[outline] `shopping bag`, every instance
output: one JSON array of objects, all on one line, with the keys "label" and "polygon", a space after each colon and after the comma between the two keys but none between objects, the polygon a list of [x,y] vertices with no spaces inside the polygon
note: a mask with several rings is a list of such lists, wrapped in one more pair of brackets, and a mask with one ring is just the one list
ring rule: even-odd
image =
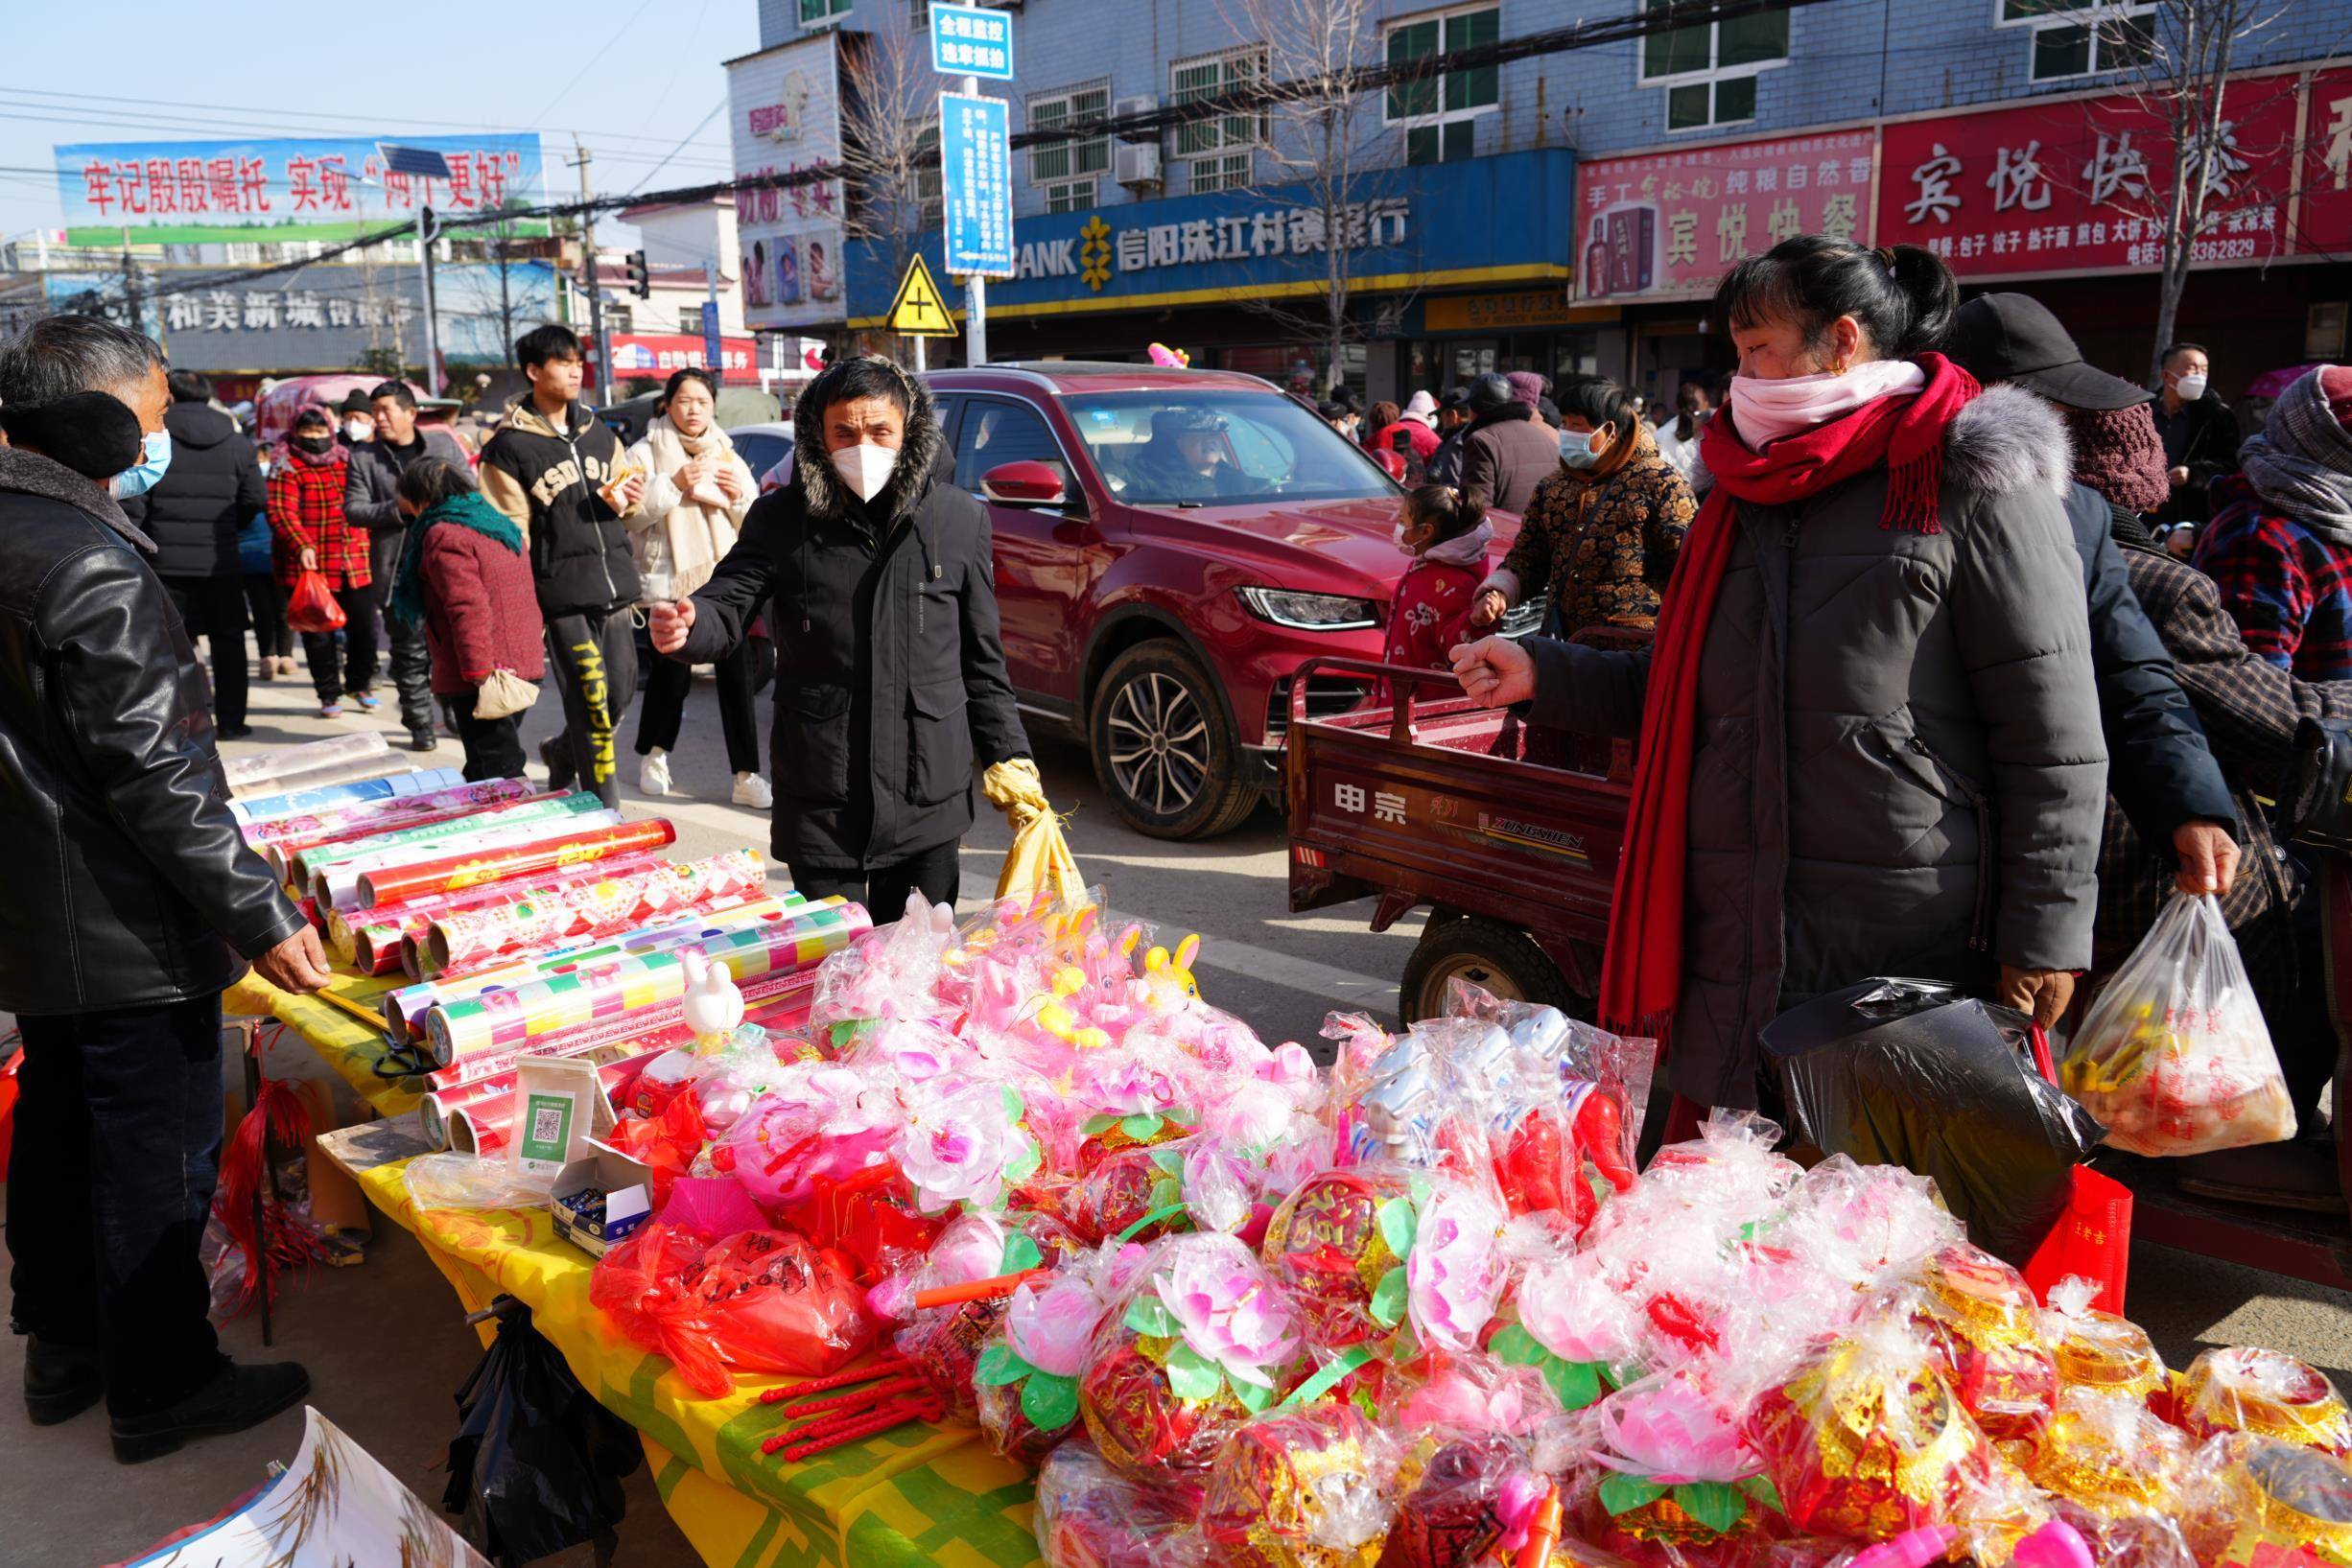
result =
[{"label": "shopping bag", "polygon": [[1003,810],[1015,832],[999,879],[997,898],[1046,895],[1053,897],[1083,896],[1085,886],[1056,818],[1042,790],[1042,783],[1033,761],[1019,759],[992,765],[983,777],[983,790],[990,802]]},{"label": "shopping bag", "polygon": [[288,597],[286,621],[291,629],[303,634],[326,634],[341,629],[346,623],[346,618],[324,575],[314,570],[306,570],[299,574]]},{"label": "shopping bag", "polygon": [[2178,1157],[2284,1140],[2295,1134],[2295,1116],[2266,1024],[2217,899],[2176,893],[2145,938],[2101,993],[2073,1039],[2061,1070],[2062,1087],[2107,1128],[2108,1145],[2147,1157]]},{"label": "shopping bag", "polygon": [[[2064,1205],[2050,1229],[2021,1267],[2025,1278],[2040,1299],[2047,1303],[2052,1288],[2072,1275],[2094,1282],[2098,1292],[2091,1304],[2101,1311],[2122,1316],[2127,1291],[2133,1196],[2119,1181],[2079,1164],[2070,1170]],[[2044,1029],[2036,1023],[2030,1034],[2035,1067],[2052,1083],[2058,1078]]]},{"label": "shopping bag", "polygon": [[522,680],[509,669],[495,669],[479,687],[473,716],[481,720],[495,720],[529,711],[538,701],[539,688]]}]

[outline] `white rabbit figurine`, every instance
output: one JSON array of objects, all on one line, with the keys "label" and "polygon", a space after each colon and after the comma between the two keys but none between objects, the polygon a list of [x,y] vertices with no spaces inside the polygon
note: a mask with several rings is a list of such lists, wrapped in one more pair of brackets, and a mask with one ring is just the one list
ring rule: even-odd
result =
[{"label": "white rabbit figurine", "polygon": [[683,1018],[695,1033],[695,1049],[706,1054],[724,1048],[743,1019],[746,1004],[727,967],[712,964],[703,953],[690,948],[680,955],[688,978],[682,1000]]}]

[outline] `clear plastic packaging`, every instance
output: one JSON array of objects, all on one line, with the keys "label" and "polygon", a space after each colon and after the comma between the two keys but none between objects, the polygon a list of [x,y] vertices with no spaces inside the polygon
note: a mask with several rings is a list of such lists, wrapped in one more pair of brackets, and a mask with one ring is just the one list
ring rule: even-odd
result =
[{"label": "clear plastic packaging", "polygon": [[1987,1436],[2013,1461],[2030,1468],[2056,1414],[2059,1382],[2055,1357],[2042,1336],[2042,1315],[2021,1274],[2002,1261],[1964,1242],[1939,1252],[1923,1269],[1914,1322],[1942,1353],[1951,1370],[1954,1392]]},{"label": "clear plastic packaging", "polygon": [[401,1173],[414,1206],[421,1210],[446,1209],[543,1208],[550,1203],[554,1173],[529,1173],[503,1153],[485,1157],[460,1151],[421,1155],[409,1161]]},{"label": "clear plastic packaging", "polygon": [[1253,1417],[1225,1439],[1210,1466],[1198,1527],[1214,1568],[1355,1568],[1384,1541],[1396,1510],[1397,1446],[1383,1429],[1351,1404],[1323,1404],[1274,1411]]},{"label": "clear plastic packaging", "polygon": [[2341,1462],[2314,1448],[2241,1433],[2212,1439],[2194,1458],[2181,1529],[2201,1568],[2300,1568],[2304,1564],[2352,1562],[2352,1471]]},{"label": "clear plastic packaging", "polygon": [[2101,993],[2069,1045],[2060,1075],[2067,1090],[2106,1127],[2108,1144],[2143,1156],[2183,1156],[2289,1139],[2296,1131],[2295,1116],[2265,1020],[2216,898],[2176,894],[2148,934]]},{"label": "clear plastic packaging", "polygon": [[1037,1475],[1034,1528],[1046,1568],[1188,1568],[1199,1560],[1198,1536],[1188,1528],[1199,1502],[1198,1485],[1158,1485],[1125,1476],[1111,1464],[1083,1438],[1062,1443],[1046,1458]]},{"label": "clear plastic packaging", "polygon": [[2129,1320],[2091,1307],[2100,1287],[2092,1281],[2072,1276],[2049,1290],[2042,1335],[2053,1350],[2062,1392],[2078,1388],[2118,1394],[2144,1403],[2168,1388],[2168,1370],[2145,1330]]},{"label": "clear plastic packaging", "polygon": [[2254,1347],[2232,1347],[2204,1350],[2178,1378],[2170,1399],[2172,1418],[2194,1437],[2202,1439],[2239,1431],[2319,1449],[2340,1459],[2352,1457],[2352,1413],[2325,1374],[2300,1361],[2272,1350]]}]

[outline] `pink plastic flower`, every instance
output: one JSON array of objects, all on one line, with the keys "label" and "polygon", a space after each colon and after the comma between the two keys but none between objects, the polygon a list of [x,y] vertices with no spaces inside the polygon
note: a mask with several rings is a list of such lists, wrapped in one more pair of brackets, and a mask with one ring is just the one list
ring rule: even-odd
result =
[{"label": "pink plastic flower", "polygon": [[1471,1349],[1498,1304],[1506,1275],[1499,1242],[1505,1223],[1499,1210],[1488,1200],[1465,1189],[1443,1189],[1423,1205],[1418,1231],[1406,1264],[1409,1307],[1415,1326],[1423,1340],[1459,1352]]},{"label": "pink plastic flower", "polygon": [[1186,1345],[1238,1381],[1266,1387],[1273,1381],[1268,1369],[1278,1368],[1296,1354],[1301,1340],[1296,1311],[1244,1245],[1228,1234],[1187,1236],[1174,1245],[1174,1260],[1158,1286],[1159,1295],[1173,1316]]},{"label": "pink plastic flower", "polygon": [[1244,1148],[1260,1148],[1280,1138],[1290,1126],[1294,1102],[1281,1086],[1258,1081],[1241,1081],[1229,1084],[1222,1092],[1208,1096],[1202,1108],[1202,1130]]},{"label": "pink plastic flower", "polygon": [[1501,1482],[1495,1504],[1495,1513],[1504,1530],[1496,1543],[1505,1552],[1516,1553],[1526,1541],[1541,1503],[1552,1487],[1548,1478],[1524,1470],[1515,1470]]},{"label": "pink plastic flower", "polygon": [[1072,1074],[1072,1099],[1105,1112],[1120,1114],[1164,1112],[1180,1103],[1181,1088],[1173,1076],[1150,1060],[1158,1054],[1132,1048],[1141,1042],[1131,1041],[1129,1050],[1085,1052]]},{"label": "pink plastic flower", "polygon": [[953,1037],[927,1019],[896,1019],[882,1025],[876,1033],[871,1046],[872,1060],[893,1069],[909,1084],[926,1083],[938,1078],[966,1062],[969,1054]]},{"label": "pink plastic flower", "polygon": [[922,1209],[932,1213],[956,1203],[983,1208],[994,1205],[1003,1192],[1005,1168],[1022,1142],[1008,1117],[1002,1092],[995,1084],[979,1083],[942,1093],[910,1095],[907,1122],[898,1140],[896,1154],[901,1169],[915,1186]]},{"label": "pink plastic flower", "polygon": [[1024,1284],[1017,1289],[1007,1309],[1006,1327],[1008,1343],[1023,1361],[1048,1374],[1074,1378],[1084,1366],[1093,1336],[1101,1317],[1102,1305],[1084,1278],[1067,1275],[1058,1276],[1041,1291]]},{"label": "pink plastic flower", "polygon": [[1567,1255],[1529,1273],[1517,1294],[1521,1323],[1547,1351],[1570,1363],[1621,1363],[1631,1358],[1636,1346],[1637,1324],[1624,1296],[1607,1279],[1599,1254],[1587,1252]]},{"label": "pink plastic flower", "polygon": [[1611,1395],[1600,1407],[1600,1432],[1611,1452],[1595,1451],[1594,1458],[1610,1467],[1666,1485],[1736,1481],[1758,1472],[1762,1463],[1741,1436],[1739,1414],[1709,1395],[1688,1372],[1679,1371],[1644,1380]]}]

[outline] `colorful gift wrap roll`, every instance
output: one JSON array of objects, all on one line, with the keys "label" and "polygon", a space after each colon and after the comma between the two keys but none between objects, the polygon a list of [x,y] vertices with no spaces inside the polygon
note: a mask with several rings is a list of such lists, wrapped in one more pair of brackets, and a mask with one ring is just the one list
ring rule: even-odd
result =
[{"label": "colorful gift wrap roll", "polygon": [[422,932],[437,915],[454,910],[476,908],[523,896],[527,890],[540,890],[602,875],[622,875],[665,863],[657,855],[647,854],[575,868],[538,878],[519,878],[451,894],[426,896],[373,909],[336,910],[329,916],[327,936],[339,956],[368,973],[383,973],[399,967],[398,948],[404,935]]},{"label": "colorful gift wrap roll", "polygon": [[483,1051],[518,1045],[565,1028],[639,1013],[682,995],[687,982],[681,953],[695,949],[739,980],[814,966],[864,927],[863,914],[851,905],[812,905],[752,927],[654,951],[594,958],[510,989],[489,991],[474,998],[437,1005],[424,1015],[425,1032],[436,1060],[444,1064]]},{"label": "colorful gift wrap roll", "polygon": [[461,973],[518,951],[611,934],[661,919],[685,916],[765,897],[766,863],[756,850],[742,849],[699,860],[667,863],[531,889],[515,899],[451,912],[431,922],[423,935],[436,973]]},{"label": "colorful gift wrap roll", "polygon": [[362,906],[371,907],[426,894],[462,891],[490,882],[661,849],[676,840],[675,828],[665,818],[652,818],[545,837],[534,843],[477,853],[467,853],[370,872],[359,880]]},{"label": "colorful gift wrap roll", "polygon": [[[527,1048],[490,1052],[461,1060],[425,1074],[425,1080],[434,1093],[454,1090],[511,1069],[529,1055],[565,1055],[600,1046],[622,1044],[632,1050],[660,1051],[693,1044],[695,1031],[684,1021],[683,998],[639,1014],[564,1030],[531,1042]],[[757,977],[740,987],[746,1001],[745,1022],[759,1025],[780,1038],[806,1026],[814,987],[813,971]]]},{"label": "colorful gift wrap roll", "polygon": [[532,843],[552,833],[576,832],[622,822],[620,811],[603,807],[595,795],[575,794],[471,815],[456,821],[385,834],[387,842],[321,856],[302,855],[299,862],[311,871],[306,891],[321,903],[333,907],[353,907],[360,903],[359,881],[368,872],[393,869],[427,858],[438,858]]},{"label": "colorful gift wrap roll", "polygon": [[463,783],[459,767],[445,767],[340,784],[317,789],[279,794],[230,804],[232,818],[242,825],[326,808],[352,802],[394,799],[428,793]]},{"label": "colorful gift wrap roll", "polygon": [[232,790],[245,790],[272,779],[312,771],[322,767],[373,758],[383,760],[379,774],[395,764],[384,732],[369,730],[291,746],[273,748],[242,757],[223,760],[223,774]]},{"label": "colorful gift wrap roll", "polygon": [[[461,834],[474,827],[486,827],[525,810],[544,817],[554,813],[550,808],[577,798],[573,793],[522,792],[411,812],[388,813],[381,818],[352,822],[325,837],[273,846],[289,878],[308,886],[323,869],[377,851],[434,841],[437,836]],[[568,807],[575,811],[601,808],[601,801],[589,794],[590,807]],[[413,797],[421,802],[435,797]]]},{"label": "colorful gift wrap roll", "polygon": [[2323,1450],[2340,1459],[2352,1454],[2352,1414],[2325,1375],[2304,1363],[2275,1351],[2255,1347],[2226,1347],[2202,1351],[2178,1379],[2172,1395],[2174,1419],[2193,1436],[2203,1439],[2225,1432],[2241,1432]]},{"label": "colorful gift wrap roll", "polygon": [[[511,1119],[511,1101],[520,1068],[509,1067],[494,1075],[453,1089],[429,1092],[419,1106],[420,1124],[427,1138],[440,1148],[448,1148],[453,1116],[459,1112],[469,1115],[478,1134],[487,1126],[503,1131]],[[597,1062],[600,1077],[608,1094],[633,1075],[633,1063],[652,1053],[629,1044],[615,1043],[570,1052],[534,1054],[582,1057]]]},{"label": "colorful gift wrap roll", "polygon": [[294,856],[306,850],[365,837],[397,829],[457,820],[503,802],[542,798],[526,780],[495,780],[388,802],[362,803],[360,807],[275,819],[246,830],[247,840],[283,878],[290,876]]}]

